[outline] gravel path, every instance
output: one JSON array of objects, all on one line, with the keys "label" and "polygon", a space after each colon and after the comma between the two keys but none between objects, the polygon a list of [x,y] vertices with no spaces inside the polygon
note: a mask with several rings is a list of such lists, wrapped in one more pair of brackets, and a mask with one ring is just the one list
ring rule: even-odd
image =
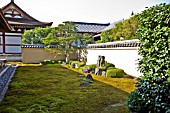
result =
[{"label": "gravel path", "polygon": [[0,72],[0,103],[4,97],[6,92],[8,88],[9,82],[10,82],[12,77],[13,77],[16,67],[12,66],[7,66],[5,69]]}]

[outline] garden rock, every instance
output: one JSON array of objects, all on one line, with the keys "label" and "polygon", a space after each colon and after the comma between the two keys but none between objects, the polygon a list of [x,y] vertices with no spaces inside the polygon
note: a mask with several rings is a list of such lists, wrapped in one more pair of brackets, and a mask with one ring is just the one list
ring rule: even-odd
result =
[{"label": "garden rock", "polygon": [[87,73],[88,71],[88,69],[87,68],[83,68],[82,71],[83,73]]},{"label": "garden rock", "polygon": [[95,70],[95,74],[98,75],[99,75],[99,67],[96,67]]},{"label": "garden rock", "polygon": [[78,75],[80,77],[84,77],[84,75],[80,75],[82,74]]},{"label": "garden rock", "polygon": [[86,81],[93,82],[94,81],[92,75],[90,74],[88,74],[86,78]]},{"label": "garden rock", "polygon": [[78,64],[75,64],[75,68],[78,68]]},{"label": "garden rock", "polygon": [[94,70],[90,67],[87,67],[87,69],[90,73],[91,72]]},{"label": "garden rock", "polygon": [[86,80],[82,83],[80,85],[81,87],[89,85],[91,82],[92,84],[94,80],[91,74],[89,74],[86,76]]},{"label": "garden rock", "polygon": [[106,71],[102,71],[101,77],[102,76],[106,76]]},{"label": "garden rock", "polygon": [[85,82],[80,84],[81,87],[86,86],[90,84],[89,82]]}]

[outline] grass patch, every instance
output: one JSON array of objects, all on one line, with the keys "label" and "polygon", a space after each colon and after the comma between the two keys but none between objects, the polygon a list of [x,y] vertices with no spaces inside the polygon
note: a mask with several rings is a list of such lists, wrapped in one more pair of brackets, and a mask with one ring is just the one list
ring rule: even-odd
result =
[{"label": "grass patch", "polygon": [[22,66],[18,67],[10,85],[6,95],[4,99],[0,104],[0,113],[43,113],[41,112],[50,113],[95,113],[128,113],[125,103],[128,93],[124,91],[107,84],[95,80],[94,82],[89,85],[84,87],[80,87],[80,85],[84,80],[85,77],[78,77],[79,73],[68,69],[59,65],[48,65],[46,66]]},{"label": "grass patch", "polygon": [[[94,79],[107,84],[117,88],[124,91],[129,93],[133,91],[135,88],[135,82],[134,78],[135,79],[134,77],[129,75],[125,75],[124,78],[113,78],[101,76],[93,74],[92,75],[92,76]],[[65,67],[69,69],[82,74],[87,75],[87,73],[80,72],[78,69],[72,68],[68,68],[70,67],[66,65]]]}]

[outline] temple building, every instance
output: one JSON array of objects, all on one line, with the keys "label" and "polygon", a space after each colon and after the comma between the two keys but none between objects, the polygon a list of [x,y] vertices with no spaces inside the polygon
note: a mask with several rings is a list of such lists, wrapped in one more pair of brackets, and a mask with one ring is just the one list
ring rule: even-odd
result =
[{"label": "temple building", "polygon": [[101,31],[110,25],[110,23],[94,23],[80,22],[72,22],[75,23],[76,28],[79,34],[80,33],[87,33],[91,34],[95,42],[96,41],[101,39],[95,38],[96,34],[97,36],[100,32],[101,34]]},{"label": "temple building", "polygon": [[94,23],[80,22],[72,22],[75,23],[76,28],[79,34],[80,33],[88,33],[92,35],[95,35],[99,32],[104,29],[111,24],[109,23]]},{"label": "temple building", "polygon": [[11,0],[11,2],[5,6],[1,8],[0,9],[0,55],[12,55],[21,54],[21,37],[25,30],[28,30],[33,29],[37,27],[42,27],[51,26],[52,24],[52,22],[41,22],[32,17],[23,10],[18,6],[14,3],[14,0]]}]

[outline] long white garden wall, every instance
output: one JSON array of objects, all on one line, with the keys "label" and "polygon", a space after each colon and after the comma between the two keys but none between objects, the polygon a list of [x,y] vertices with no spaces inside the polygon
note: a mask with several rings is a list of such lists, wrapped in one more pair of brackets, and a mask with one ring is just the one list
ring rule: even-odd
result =
[{"label": "long white garden wall", "polygon": [[94,44],[89,44],[87,47],[87,64],[96,64],[99,55],[105,56],[105,60],[114,64],[115,64],[116,67],[119,68],[123,69],[126,73],[131,75],[134,76],[138,77],[142,75],[141,73],[137,71],[138,63],[137,59],[141,57],[138,54],[139,41],[137,40],[130,40],[132,41],[128,41],[114,42],[110,43]]}]

